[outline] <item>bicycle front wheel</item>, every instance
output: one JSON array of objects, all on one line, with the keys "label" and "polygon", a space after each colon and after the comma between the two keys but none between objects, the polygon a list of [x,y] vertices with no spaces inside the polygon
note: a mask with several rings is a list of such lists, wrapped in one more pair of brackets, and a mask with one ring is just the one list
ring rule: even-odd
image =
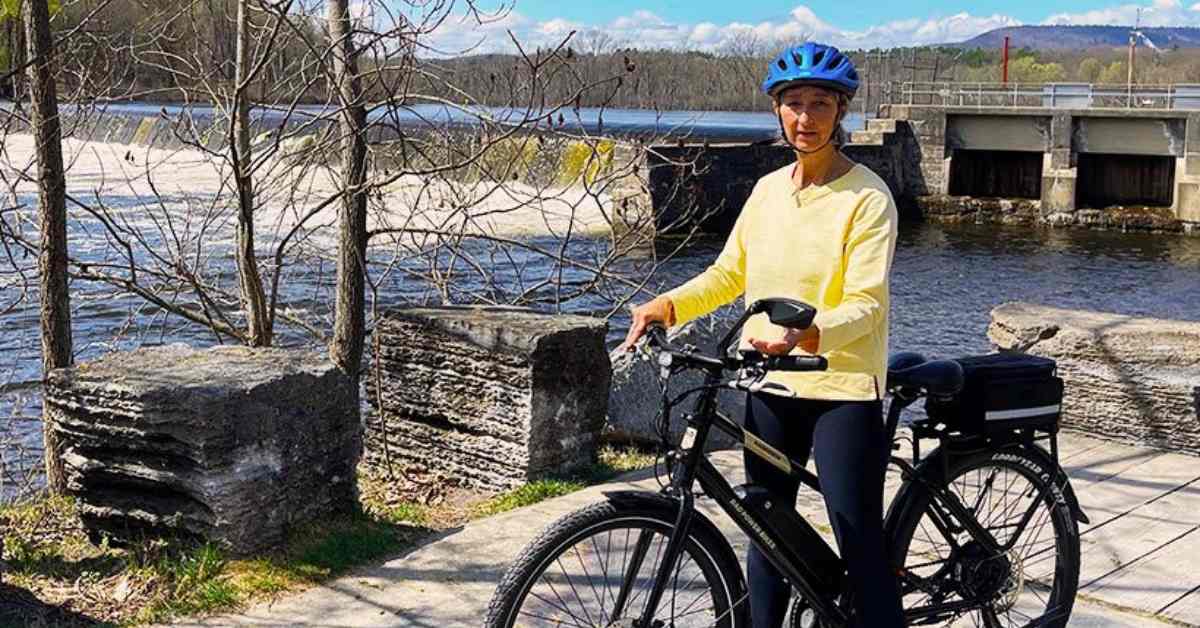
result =
[{"label": "bicycle front wheel", "polygon": [[[485,626],[493,628],[540,626],[598,627],[630,625],[642,615],[674,524],[678,506],[670,500],[648,495],[637,500],[600,502],[565,516],[541,533],[510,566],[492,599]],[[681,555],[670,577],[654,617],[665,626],[690,627],[741,628],[745,626],[746,593],[740,567],[730,546],[709,520],[695,513]]]},{"label": "bicycle front wheel", "polygon": [[924,478],[953,495],[1002,548],[994,552],[968,533],[963,523],[926,489],[912,483],[902,494],[890,531],[894,564],[898,569],[904,604],[912,625],[984,626],[990,628],[1044,627],[1061,628],[1067,624],[1077,590],[1079,575],[1079,536],[1076,522],[1059,486],[1057,469],[1046,468],[1043,460],[1018,447],[953,457],[943,476],[940,459],[926,465]]}]

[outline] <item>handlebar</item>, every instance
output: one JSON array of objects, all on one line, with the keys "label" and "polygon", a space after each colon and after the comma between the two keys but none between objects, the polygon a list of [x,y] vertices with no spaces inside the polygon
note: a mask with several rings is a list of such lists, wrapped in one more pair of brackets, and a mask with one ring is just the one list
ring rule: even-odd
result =
[{"label": "handlebar", "polygon": [[823,356],[807,355],[774,355],[766,356],[756,351],[742,351],[744,365],[761,364],[766,371],[791,371],[795,372],[806,371],[821,371],[826,370],[828,365],[827,360]]},{"label": "handlebar", "polygon": [[745,367],[759,367],[767,371],[788,371],[792,372],[823,371],[827,369],[828,363],[825,357],[812,355],[765,355],[757,351],[741,351],[741,358],[705,356],[693,348],[679,348],[672,345],[668,339],[665,328],[657,324],[651,324],[645,331],[648,340],[661,351],[665,352],[691,366],[714,370],[734,370]]}]

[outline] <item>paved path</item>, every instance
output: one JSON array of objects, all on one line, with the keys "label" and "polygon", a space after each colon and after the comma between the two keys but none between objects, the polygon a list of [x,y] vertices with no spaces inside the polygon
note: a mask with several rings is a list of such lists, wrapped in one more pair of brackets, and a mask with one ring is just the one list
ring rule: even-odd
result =
[{"label": "paved path", "polygon": [[[1083,553],[1081,591],[1070,625],[1074,628],[1200,626],[1200,477],[1200,459],[1101,441],[1076,435],[1064,435],[1061,443],[1063,464],[1092,523],[1081,528]],[[600,499],[605,491],[633,488],[650,489],[658,486],[648,472],[638,472],[614,482],[473,523],[445,534],[384,564],[367,568],[308,591],[248,609],[244,614],[178,624],[182,626],[394,626],[439,628],[479,626],[491,594],[507,563],[543,527],[567,512]],[[744,553],[747,541],[711,503],[701,499],[702,508],[730,534],[738,553]],[[740,478],[740,452],[714,453],[713,460],[735,482]],[[819,496],[803,493],[798,508],[814,521],[825,521]],[[890,491],[897,481],[889,477]]]}]

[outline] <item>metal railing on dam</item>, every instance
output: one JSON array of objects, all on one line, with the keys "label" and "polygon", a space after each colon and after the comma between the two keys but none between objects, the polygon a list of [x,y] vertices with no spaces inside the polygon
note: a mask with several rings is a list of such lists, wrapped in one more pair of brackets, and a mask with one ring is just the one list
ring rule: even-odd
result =
[{"label": "metal railing on dam", "polygon": [[884,104],[995,108],[1068,108],[1072,109],[1103,108],[1177,110],[1200,110],[1200,84],[1133,85],[1119,84],[1057,83],[1013,83],[917,82],[907,81],[888,84],[882,96]]}]

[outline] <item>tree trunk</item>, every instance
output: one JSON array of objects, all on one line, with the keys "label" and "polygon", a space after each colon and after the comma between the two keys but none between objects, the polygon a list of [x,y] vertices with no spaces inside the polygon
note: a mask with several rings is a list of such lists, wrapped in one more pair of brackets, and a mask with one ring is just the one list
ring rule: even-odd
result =
[{"label": "tree trunk", "polygon": [[337,293],[334,332],[331,348],[331,358],[346,373],[357,377],[362,357],[365,333],[365,262],[367,238],[366,227],[366,193],[364,189],[366,174],[366,112],[362,102],[356,64],[357,52],[354,45],[347,0],[328,0],[327,9],[331,42],[333,70],[341,113],[339,129],[342,137],[342,195],[339,219],[339,245],[337,275]]},{"label": "tree trunk", "polygon": [[[72,335],[69,304],[64,170],[63,166],[60,124],[53,70],[53,42],[50,29],[47,3],[43,0],[22,0],[29,58],[35,61],[28,69],[31,94],[31,118],[38,165],[39,208],[41,236],[39,260],[40,316],[43,376],[52,369],[72,365]],[[48,428],[49,422],[44,420],[45,457],[48,485],[53,493],[62,493],[65,489],[60,447],[57,438]]]},{"label": "tree trunk", "polygon": [[248,341],[251,346],[269,346],[272,341],[272,331],[267,311],[267,301],[258,268],[254,247],[254,226],[253,219],[255,199],[251,174],[251,161],[248,75],[250,71],[250,50],[248,17],[246,4],[250,0],[238,0],[234,119],[234,160],[236,185],[238,194],[237,258],[242,299],[247,323]]},{"label": "tree trunk", "polygon": [[[4,70],[5,75],[12,72],[15,67],[15,54],[14,50],[15,42],[15,37],[14,33],[18,19],[10,18],[4,19],[5,35],[5,46],[7,66]],[[13,87],[15,80],[11,78],[4,80],[0,87],[0,97],[4,97],[13,98],[15,94],[12,93]]]},{"label": "tree trunk", "polygon": [[[16,42],[11,50],[12,68],[16,69],[24,66],[27,58],[26,53],[27,40],[26,33],[28,19],[23,17],[22,20],[23,24],[14,29]],[[25,88],[22,73],[19,72],[12,77],[13,101],[19,106],[24,100]],[[22,16],[28,15],[25,5],[25,0],[22,0]]]}]

